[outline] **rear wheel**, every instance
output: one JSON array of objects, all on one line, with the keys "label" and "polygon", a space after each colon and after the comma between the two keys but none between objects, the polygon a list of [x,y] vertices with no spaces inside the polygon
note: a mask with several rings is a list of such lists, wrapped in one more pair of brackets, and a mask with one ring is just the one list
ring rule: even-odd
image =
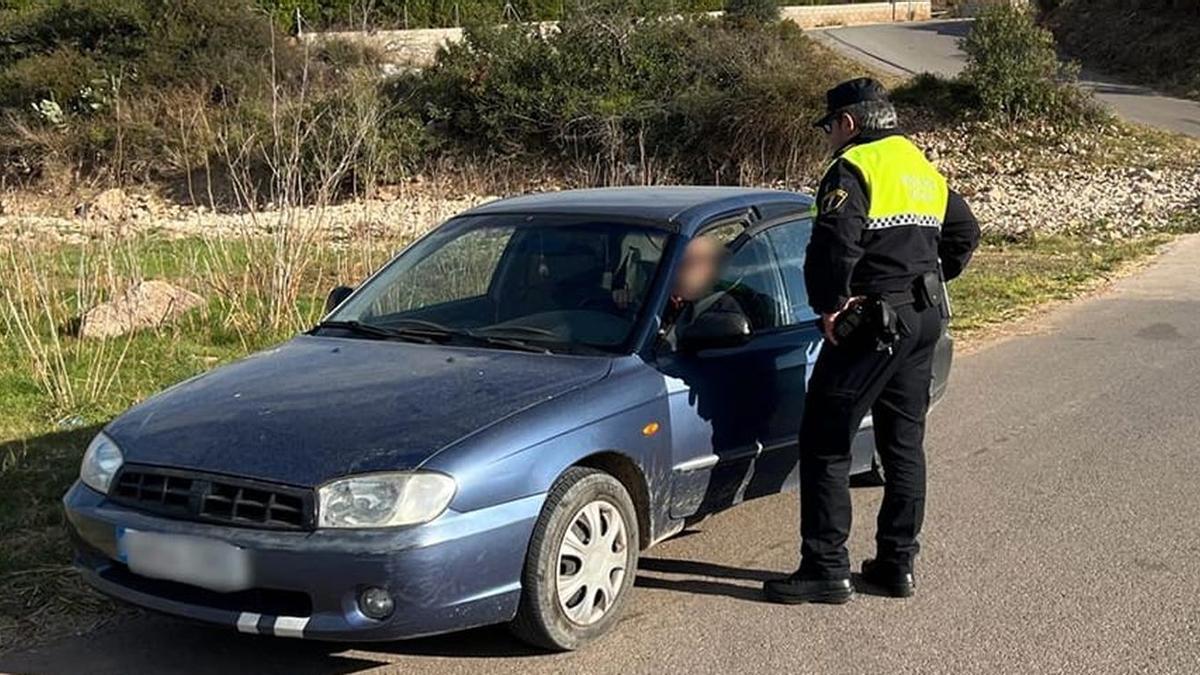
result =
[{"label": "rear wheel", "polygon": [[574,650],[604,634],[617,622],[629,599],[637,567],[639,534],[636,514],[631,498],[622,484],[609,474],[592,468],[574,467],[565,472],[550,491],[533,533],[522,578],[523,590],[518,614],[509,627],[519,638],[537,646],[554,650]]}]

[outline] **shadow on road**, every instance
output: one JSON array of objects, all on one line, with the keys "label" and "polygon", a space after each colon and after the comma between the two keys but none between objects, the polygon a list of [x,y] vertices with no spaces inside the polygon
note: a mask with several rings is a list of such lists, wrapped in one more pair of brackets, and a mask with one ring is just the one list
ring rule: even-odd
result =
[{"label": "shadow on road", "polygon": [[[385,643],[357,644],[301,641],[240,634],[231,629],[207,626],[158,615],[145,614],[101,633],[68,638],[20,652],[0,654],[0,672],[73,673],[86,672],[90,674],[177,671],[223,674],[243,671],[249,662],[257,673],[300,673],[344,674],[361,672],[385,665],[404,656],[444,657],[459,660],[534,656],[545,654],[514,639],[502,625],[434,637]],[[778,572],[681,559],[643,557],[636,584],[640,587],[703,595],[720,595],[753,602],[761,601],[761,582],[779,576]]]},{"label": "shadow on road", "polygon": [[101,633],[70,638],[25,651],[0,655],[0,672],[50,674],[164,672],[212,673],[244,672],[248,664],[254,664],[254,673],[316,673],[337,675],[361,672],[387,664],[399,656],[423,656],[473,659],[529,656],[543,653],[516,641],[502,626],[477,629],[443,636],[385,643],[356,644],[304,641],[239,634],[228,628],[212,627],[149,614]]},{"label": "shadow on road", "polygon": [[[781,576],[780,572],[752,569],[745,569],[698,561],[656,558],[641,558],[639,565],[639,575],[635,584],[640,587],[704,595],[721,595],[747,601],[762,601],[761,586],[763,581]],[[653,572],[676,575],[686,575],[693,578],[674,579],[648,575],[643,572]],[[717,581],[712,578],[727,579],[732,581]]]}]

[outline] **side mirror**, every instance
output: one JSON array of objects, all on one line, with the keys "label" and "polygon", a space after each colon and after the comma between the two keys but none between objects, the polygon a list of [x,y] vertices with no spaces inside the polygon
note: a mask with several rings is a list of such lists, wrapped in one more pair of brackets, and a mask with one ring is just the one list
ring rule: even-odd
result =
[{"label": "side mirror", "polygon": [[345,286],[337,286],[331,290],[326,299],[324,309],[326,315],[343,302],[355,290],[351,287]]},{"label": "side mirror", "polygon": [[748,318],[741,312],[722,311],[714,309],[698,315],[681,331],[678,344],[680,351],[692,353],[703,350],[739,347],[748,342],[752,333]]}]

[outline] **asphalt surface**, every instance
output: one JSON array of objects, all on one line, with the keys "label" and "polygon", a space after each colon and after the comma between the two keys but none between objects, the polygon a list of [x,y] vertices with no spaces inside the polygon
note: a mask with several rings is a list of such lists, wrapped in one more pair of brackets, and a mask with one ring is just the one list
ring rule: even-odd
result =
[{"label": "asphalt surface", "polygon": [[[932,414],[928,444],[931,489],[917,596],[905,601],[860,595],[846,606],[776,606],[760,601],[760,581],[793,568],[797,557],[797,503],[794,494],[768,498],[730,510],[647,552],[630,614],[609,637],[572,655],[533,654],[497,627],[430,639],[364,647],[253,637],[158,617],[135,620],[104,632],[0,656],[0,672],[78,673],[227,672],[346,673],[367,671],[417,673],[726,673],[757,672],[868,673],[1195,673],[1200,662],[1200,457],[1195,444],[1200,435],[1200,278],[1200,237],[1184,238],[1147,270],[1118,282],[1106,292],[1026,322],[1024,334],[1003,337],[958,358],[945,400]],[[873,518],[882,491],[866,487],[855,491],[856,524],[850,544],[854,563],[872,554]]]},{"label": "asphalt surface", "polygon": [[[971,20],[939,21],[845,27],[812,31],[812,35],[846,55],[886,72],[904,75],[926,72],[949,76],[957,74],[965,65],[965,57],[958,47],[958,41],[970,31]],[[1147,88],[1123,83],[1111,78],[1085,70],[1081,76],[1082,85],[1094,91],[1097,98],[1127,120],[1193,136],[1200,137],[1200,102],[1164,96]]]}]

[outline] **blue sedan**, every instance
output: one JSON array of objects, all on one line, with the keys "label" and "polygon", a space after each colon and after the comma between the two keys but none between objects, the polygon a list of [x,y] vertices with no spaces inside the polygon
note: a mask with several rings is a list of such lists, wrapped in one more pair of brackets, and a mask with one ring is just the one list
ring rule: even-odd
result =
[{"label": "blue sedan", "polygon": [[[87,447],[79,480],[64,497],[78,570],[98,590],[143,607],[260,634],[334,640],[392,640],[507,622],[519,637],[548,649],[575,649],[609,631],[629,603],[640,552],[708,514],[795,486],[805,385],[822,340],[808,305],[801,270],[811,226],[810,197],[762,189],[659,187],[570,191],[500,200],[458,215],[414,243],[356,289],[335,288],[322,323],[291,341],[178,384],[119,415]],[[855,441],[854,472],[873,472],[874,453],[869,418]],[[950,367],[951,342],[944,337],[937,354],[933,395],[940,396]],[[689,253],[702,238],[719,254],[706,280]],[[684,297],[681,279],[709,282],[706,297]]]}]

